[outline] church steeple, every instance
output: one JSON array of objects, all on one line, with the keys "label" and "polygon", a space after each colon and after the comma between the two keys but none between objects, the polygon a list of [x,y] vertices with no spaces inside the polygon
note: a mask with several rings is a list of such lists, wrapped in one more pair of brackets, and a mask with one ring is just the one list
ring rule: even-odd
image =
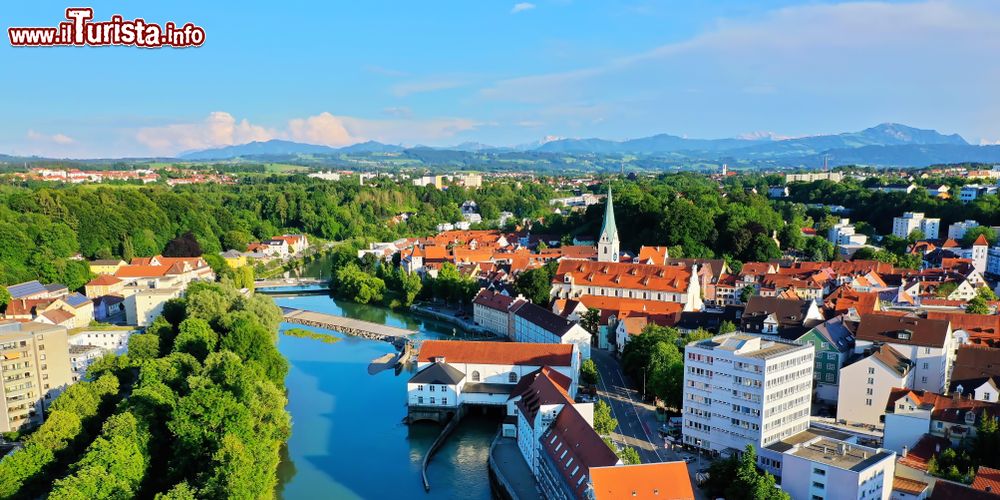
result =
[{"label": "church steeple", "polygon": [[598,261],[603,262],[618,262],[619,258],[619,244],[618,233],[614,213],[612,193],[609,185],[605,214],[598,242]]}]

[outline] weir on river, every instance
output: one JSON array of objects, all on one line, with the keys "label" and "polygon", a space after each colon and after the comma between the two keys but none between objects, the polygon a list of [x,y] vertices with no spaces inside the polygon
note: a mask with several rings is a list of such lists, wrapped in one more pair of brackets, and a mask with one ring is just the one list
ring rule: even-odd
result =
[{"label": "weir on river", "polygon": [[300,324],[333,330],[349,335],[388,342],[400,349],[406,348],[411,342],[410,337],[418,332],[416,331],[340,316],[287,307],[281,307],[285,321]]}]

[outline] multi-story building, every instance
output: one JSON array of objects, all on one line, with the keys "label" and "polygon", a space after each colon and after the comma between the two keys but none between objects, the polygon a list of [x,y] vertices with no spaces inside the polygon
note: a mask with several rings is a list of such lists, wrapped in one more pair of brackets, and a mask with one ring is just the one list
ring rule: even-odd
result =
[{"label": "multi-story building", "polygon": [[683,394],[683,441],[686,445],[725,455],[741,453],[747,444],[752,444],[758,450],[784,438],[808,429],[812,394],[814,351],[813,345],[743,333],[731,333],[688,344],[685,350],[685,368]]},{"label": "multi-story building", "polygon": [[576,322],[570,320],[532,303],[524,303],[512,313],[512,339],[519,343],[570,344],[576,345],[581,356],[585,359],[589,359],[592,335]]},{"label": "multi-story building", "polygon": [[511,321],[510,312],[525,301],[522,296],[516,298],[483,288],[476,296],[473,302],[473,317],[476,324],[499,336],[506,337],[510,335]]},{"label": "multi-story building", "polygon": [[0,421],[0,432],[11,432],[40,424],[50,403],[72,383],[71,366],[65,328],[41,323],[22,323],[9,321],[0,323]]},{"label": "multi-story building", "polygon": [[832,182],[838,183],[843,180],[843,174],[839,172],[811,172],[807,173],[803,173],[785,174],[785,183],[800,182],[812,182],[820,180],[828,180]]},{"label": "multi-story building", "polygon": [[857,234],[854,225],[850,223],[850,219],[843,217],[840,221],[829,229],[827,237],[829,241],[835,245],[867,245],[867,236],[863,234]]},{"label": "multi-story building", "polygon": [[964,221],[956,222],[950,225],[949,224],[947,236],[949,239],[960,240],[962,239],[968,230],[979,226],[978,222],[974,220],[966,220]]},{"label": "multi-story building", "polygon": [[857,324],[846,319],[844,315],[840,315],[814,327],[796,339],[799,342],[812,344],[815,349],[815,357],[814,378],[816,389],[816,396],[818,400],[833,403],[838,401],[840,382],[839,372],[842,366],[853,351],[854,346],[853,327]]},{"label": "multi-story building", "polygon": [[956,446],[961,442],[974,442],[979,424],[986,418],[1000,418],[1000,403],[980,401],[958,395],[946,395],[933,392],[897,388],[892,391],[884,408],[885,418],[884,447],[902,454],[915,448],[916,444],[928,434],[937,439],[944,438]]},{"label": "multi-story building", "polygon": [[72,382],[77,382],[85,378],[87,370],[92,363],[103,356],[106,351],[99,347],[91,345],[71,345],[69,347],[70,359],[72,374]]},{"label": "multi-story building", "polygon": [[827,437],[819,436],[804,442],[796,444],[782,454],[782,477],[781,488],[794,499],[835,500],[879,499],[889,500],[892,493],[895,474],[895,453],[889,450],[869,447]]},{"label": "multi-story building", "polygon": [[923,233],[925,238],[931,239],[935,239],[939,238],[940,218],[926,218],[924,213],[916,212],[905,212],[902,217],[894,217],[892,234],[897,237],[905,239],[915,230],[919,229]]},{"label": "multi-story building", "polygon": [[913,363],[889,345],[877,344],[870,347],[864,352],[856,355],[840,370],[841,380],[837,409],[837,420],[870,425],[880,425],[887,400],[893,389],[899,387],[913,387]]},{"label": "multi-story building", "polygon": [[911,315],[903,316],[875,313],[863,316],[856,333],[855,352],[862,353],[875,344],[884,344],[890,346],[913,363],[913,389],[942,392],[947,389],[957,346],[949,321],[936,319],[926,319]]},{"label": "multi-story building", "polygon": [[991,185],[969,184],[962,187],[960,191],[960,201],[967,203],[973,201],[981,196],[988,194],[996,194],[999,186]]}]

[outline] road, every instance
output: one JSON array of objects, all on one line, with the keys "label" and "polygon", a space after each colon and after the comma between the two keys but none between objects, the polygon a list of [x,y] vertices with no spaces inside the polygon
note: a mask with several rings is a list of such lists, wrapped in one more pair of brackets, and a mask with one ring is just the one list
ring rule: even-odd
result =
[{"label": "road", "polygon": [[655,421],[651,407],[640,404],[641,395],[628,384],[617,360],[607,351],[592,349],[592,355],[600,375],[600,381],[598,385],[598,395],[611,406],[612,414],[619,422],[618,432],[611,436],[616,443],[630,445],[638,451],[643,463],[649,463],[667,461],[666,455],[662,453],[662,440],[658,436]]},{"label": "road", "polygon": [[[620,445],[625,444],[636,449],[643,463],[664,462],[682,460],[687,457],[691,457],[695,460],[688,464],[689,475],[692,480],[692,485],[697,484],[694,478],[697,471],[707,467],[711,462],[707,459],[690,453],[666,449],[657,431],[658,425],[655,416],[655,407],[642,402],[639,391],[632,389],[617,360],[610,352],[592,348],[591,352],[599,373],[598,396],[611,406],[613,417],[617,419],[619,424],[617,432],[612,434],[612,440]],[[693,489],[696,500],[708,499],[704,491],[694,485]]]}]

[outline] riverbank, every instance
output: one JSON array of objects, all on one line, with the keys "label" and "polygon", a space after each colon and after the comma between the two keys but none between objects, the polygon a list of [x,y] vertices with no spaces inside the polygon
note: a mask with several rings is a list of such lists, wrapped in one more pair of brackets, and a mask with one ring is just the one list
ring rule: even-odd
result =
[{"label": "riverbank", "polygon": [[437,309],[432,306],[421,304],[414,304],[410,306],[409,310],[417,314],[428,316],[462,328],[467,333],[468,333],[492,339],[500,339],[497,335],[483,327],[472,322],[455,316],[453,311]]}]

